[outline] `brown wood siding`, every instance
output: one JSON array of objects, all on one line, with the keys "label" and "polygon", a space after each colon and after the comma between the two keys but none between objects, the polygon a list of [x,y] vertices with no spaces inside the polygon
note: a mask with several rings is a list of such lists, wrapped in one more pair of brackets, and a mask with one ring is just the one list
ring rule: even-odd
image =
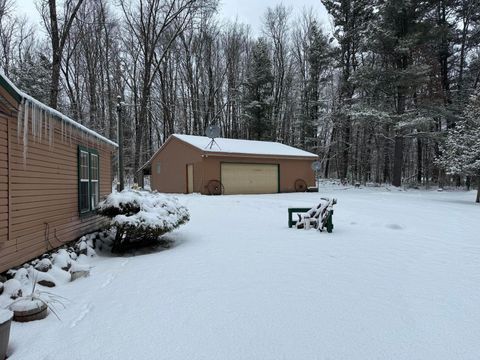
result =
[{"label": "brown wood siding", "polygon": [[[193,183],[193,192],[204,192],[202,185],[204,181],[203,176],[201,152],[189,145],[173,137],[168,140],[163,149],[156,154],[151,163],[151,188],[160,192],[171,193],[187,193],[187,165],[192,163],[194,176]],[[160,164],[160,174],[157,173],[157,165]]]},{"label": "brown wood siding", "polygon": [[7,240],[8,232],[8,224],[9,220],[8,213],[9,208],[8,187],[8,139],[7,135],[8,125],[8,117],[4,114],[0,112],[0,250],[4,247]]},{"label": "brown wood siding", "polygon": [[[96,230],[104,224],[104,220],[96,215],[80,217],[78,211],[78,163],[77,154],[79,145],[95,149],[100,153],[100,194],[101,198],[110,193],[112,180],[111,168],[112,146],[85,136],[76,129],[65,139],[60,132],[60,122],[56,121],[56,128],[53,147],[45,139],[35,140],[32,135],[30,122],[27,156],[24,163],[23,138],[17,139],[17,123],[16,116],[10,118],[6,129],[6,115],[0,119],[0,202],[0,272],[21,264],[67,242],[75,240],[86,233]],[[8,168],[4,158],[10,156],[10,192],[8,192],[7,173]],[[10,152],[8,156],[8,140],[6,136],[8,129],[10,135]],[[10,212],[10,227],[8,232],[8,216]],[[10,195],[10,210],[8,206],[8,195]]]}]

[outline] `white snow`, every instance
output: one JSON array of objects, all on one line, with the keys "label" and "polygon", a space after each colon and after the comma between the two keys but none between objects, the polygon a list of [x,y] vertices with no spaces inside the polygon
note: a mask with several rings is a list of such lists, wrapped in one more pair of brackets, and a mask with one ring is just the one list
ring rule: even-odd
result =
[{"label": "white snow", "polygon": [[136,212],[127,215],[121,214],[115,216],[111,222],[111,226],[131,226],[143,228],[161,228],[170,231],[177,227],[179,223],[188,220],[188,210],[179,203],[177,198],[154,192],[149,192],[141,190],[126,189],[121,192],[114,191],[104,200],[98,204],[98,210],[103,211],[113,208],[120,210],[126,208],[130,211],[132,211],[131,207],[137,208]]},{"label": "white snow", "polygon": [[[475,192],[400,191],[381,189],[322,188],[320,194],[311,193],[209,197],[196,195],[180,196],[179,200],[189,208],[191,221],[168,236],[176,245],[165,251],[138,251],[135,256],[113,257],[107,254],[92,258],[81,256],[82,262],[92,265],[91,276],[48,290],[67,299],[65,308],[57,311],[61,321],[50,315],[44,320],[12,326],[9,360],[66,359],[203,359],[208,360],[273,359],[437,359],[478,359],[480,340],[480,207],[474,203]],[[338,199],[333,218],[335,227],[332,233],[287,228],[287,207],[313,207],[321,196]]]},{"label": "white snow", "polygon": [[25,297],[27,298],[22,298],[15,301],[9,306],[10,310],[16,312],[18,311],[23,312],[33,310],[41,309],[43,308],[45,304],[41,299],[33,297]]},{"label": "white snow", "polygon": [[318,158],[318,155],[296,148],[283,144],[275,142],[233,139],[223,138],[215,138],[215,144],[210,148],[211,139],[203,136],[187,135],[173,134],[172,136],[177,138],[205,152],[220,153],[248,154],[255,155],[282,156],[293,157],[305,157],[314,159]]},{"label": "white snow", "polygon": [[0,309],[0,325],[1,325],[13,318],[13,312],[9,310],[4,309]]},{"label": "white snow", "polygon": [[[15,297],[21,294],[22,292],[22,285],[20,281],[14,278],[8,280],[4,283],[3,294],[1,295],[7,296],[9,297],[13,295]],[[4,305],[2,304],[0,303],[0,305]]]},{"label": "white snow", "polygon": [[71,259],[69,254],[68,253],[65,249],[61,249],[54,255],[53,260],[53,264],[60,268],[64,269],[68,269],[72,263],[72,259]]}]

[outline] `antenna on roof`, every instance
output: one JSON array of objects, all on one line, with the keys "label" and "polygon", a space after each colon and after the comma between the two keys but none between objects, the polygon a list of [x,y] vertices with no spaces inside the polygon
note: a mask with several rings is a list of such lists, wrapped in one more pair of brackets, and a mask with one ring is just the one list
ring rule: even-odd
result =
[{"label": "antenna on roof", "polygon": [[210,138],[211,140],[207,146],[205,147],[211,150],[214,144],[221,150],[221,149],[215,139],[216,138],[220,136],[220,127],[217,125],[210,125],[206,128],[205,132],[206,136]]}]

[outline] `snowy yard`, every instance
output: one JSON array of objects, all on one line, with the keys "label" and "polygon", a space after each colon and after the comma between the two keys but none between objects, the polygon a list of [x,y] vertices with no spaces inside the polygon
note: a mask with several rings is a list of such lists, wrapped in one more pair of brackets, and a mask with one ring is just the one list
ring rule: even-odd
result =
[{"label": "snowy yard", "polygon": [[67,298],[66,309],[59,312],[60,322],[52,315],[44,320],[26,324],[13,323],[10,346],[11,360],[68,359],[222,359],[478,359],[480,351],[480,206],[474,204],[474,193],[372,189],[322,189],[322,195],[339,198],[335,209],[333,234],[287,228],[287,207],[309,207],[318,203],[318,193],[209,197],[196,195],[179,197],[190,210],[192,221],[170,235],[177,243],[169,250],[134,256],[94,258],[91,276],[53,289],[54,293]]}]

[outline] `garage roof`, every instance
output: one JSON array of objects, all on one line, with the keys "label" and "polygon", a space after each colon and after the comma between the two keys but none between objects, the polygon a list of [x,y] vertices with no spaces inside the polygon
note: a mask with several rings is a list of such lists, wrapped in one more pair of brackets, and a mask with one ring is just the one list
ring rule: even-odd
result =
[{"label": "garage roof", "polygon": [[317,158],[318,155],[296,148],[283,144],[275,142],[233,139],[223,138],[215,138],[215,144],[210,148],[211,140],[210,138],[203,136],[173,134],[172,136],[197,148],[207,153],[238,154],[244,154],[288,157]]}]

